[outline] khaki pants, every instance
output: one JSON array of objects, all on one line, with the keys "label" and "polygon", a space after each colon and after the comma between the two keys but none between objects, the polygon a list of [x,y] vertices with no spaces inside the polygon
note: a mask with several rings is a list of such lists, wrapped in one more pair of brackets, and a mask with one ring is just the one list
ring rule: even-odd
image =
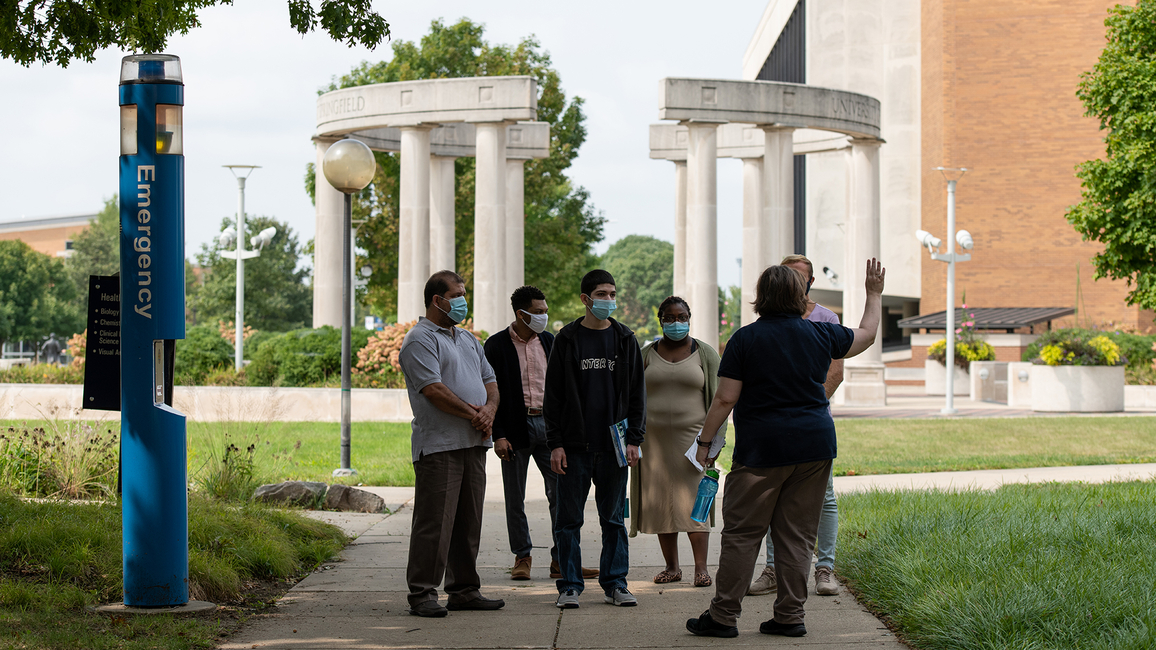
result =
[{"label": "khaki pants", "polygon": [[445,577],[445,591],[450,601],[463,602],[479,597],[480,578],[475,567],[480,543],[481,522],[486,482],[486,447],[474,447],[424,455],[415,464],[415,492],[407,573],[408,599],[411,606],[427,600],[438,600],[437,588]]},{"label": "khaki pants", "polygon": [[774,468],[749,468],[733,462],[732,471],[726,476],[722,507],[723,525],[719,567],[716,577],[716,594],[710,605],[711,618],[722,625],[735,626],[741,613],[741,603],[748,590],[762,539],[770,525],[775,551],[775,568],[778,584],[777,597],[774,606],[774,620],[782,624],[800,624],[804,618],[804,604],[807,598],[807,579],[827,482],[833,461],[828,460]]}]

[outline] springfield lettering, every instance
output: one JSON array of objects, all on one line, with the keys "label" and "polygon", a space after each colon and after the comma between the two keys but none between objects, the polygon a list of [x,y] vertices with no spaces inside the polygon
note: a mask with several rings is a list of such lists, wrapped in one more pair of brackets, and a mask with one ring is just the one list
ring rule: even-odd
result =
[{"label": "springfield lettering", "polygon": [[[137,254],[137,264],[139,269],[149,269],[151,265],[151,225],[147,225],[152,218],[149,209],[151,205],[151,182],[155,182],[155,165],[138,166],[137,174],[138,180],[137,208],[138,230],[140,236],[133,239],[133,249]],[[152,293],[150,288],[139,288],[136,297],[135,312],[151,320]],[[151,271],[142,270],[137,273],[138,287],[146,287],[151,285]]]}]

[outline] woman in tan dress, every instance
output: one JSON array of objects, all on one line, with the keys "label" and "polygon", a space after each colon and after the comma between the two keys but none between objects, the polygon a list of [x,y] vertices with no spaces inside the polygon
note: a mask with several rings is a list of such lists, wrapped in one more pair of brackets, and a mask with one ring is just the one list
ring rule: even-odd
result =
[{"label": "woman in tan dress", "polygon": [[712,582],[706,564],[710,524],[692,521],[691,515],[701,475],[684,455],[695,440],[714,396],[720,357],[709,345],[688,336],[691,312],[684,299],[672,296],[662,302],[658,314],[664,337],[642,349],[647,391],[647,433],[641,460],[631,473],[631,537],[640,532],[657,535],[666,566],[654,579],[657,584],[681,581],[682,573],[679,565],[677,537],[680,532],[687,532],[694,556],[695,586],[710,586]]}]

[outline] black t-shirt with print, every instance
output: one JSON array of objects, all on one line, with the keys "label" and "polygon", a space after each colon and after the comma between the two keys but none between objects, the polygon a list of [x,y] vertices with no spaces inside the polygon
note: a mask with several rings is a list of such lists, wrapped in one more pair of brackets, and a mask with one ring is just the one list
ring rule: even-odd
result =
[{"label": "black t-shirt with print", "polygon": [[609,428],[614,422],[616,396],[613,375],[616,363],[616,342],[613,328],[595,330],[580,326],[578,330],[577,348],[579,356],[579,392],[585,424],[588,450],[592,452],[606,452],[612,450]]}]

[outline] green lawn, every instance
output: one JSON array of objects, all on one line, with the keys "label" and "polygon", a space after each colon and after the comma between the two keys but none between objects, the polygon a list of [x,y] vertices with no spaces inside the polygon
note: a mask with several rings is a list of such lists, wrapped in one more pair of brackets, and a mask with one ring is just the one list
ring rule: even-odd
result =
[{"label": "green lawn", "polygon": [[[833,466],[836,476],[1058,466],[1156,462],[1156,417],[1056,417],[977,419],[837,419],[838,456]],[[731,444],[729,440],[720,464],[729,468]]]},{"label": "green lawn", "polygon": [[[1156,462],[1156,417],[1056,417],[985,419],[910,419],[836,420],[840,456],[835,461],[836,475],[897,473],[1121,463]],[[188,429],[190,474],[195,480],[230,443],[242,450],[255,443],[253,475],[260,482],[294,479],[332,482],[331,471],[340,465],[340,426],[335,423],[299,422],[246,423],[230,422],[215,423],[191,422]],[[347,482],[371,485],[413,485],[413,470],[410,458],[409,423],[361,422],[352,424],[352,464],[360,474]],[[720,458],[720,465],[728,469],[734,436]],[[118,423],[114,420],[106,423],[115,430]],[[22,423],[4,422],[0,426],[14,426]]]},{"label": "green lawn", "polygon": [[[340,466],[340,424],[334,423],[300,422],[246,423],[213,423],[191,422],[188,427],[190,475],[197,476],[216,450],[224,448],[226,438],[238,447],[244,449],[250,444],[258,444],[254,455],[255,473],[260,481],[303,480],[333,482],[332,471]],[[347,483],[386,486],[413,486],[414,476],[410,453],[410,427],[408,423],[372,422],[353,422],[351,428],[351,465],[360,475],[342,481]]]},{"label": "green lawn", "polygon": [[871,492],[840,496],[840,528],[836,570],[869,608],[892,624],[900,637],[919,650],[957,650],[981,648],[1131,649],[1156,647],[1156,564],[1150,560],[1156,553],[1156,482],[1129,482],[1098,485],[1074,484],[1010,485],[994,491],[942,492]]}]

